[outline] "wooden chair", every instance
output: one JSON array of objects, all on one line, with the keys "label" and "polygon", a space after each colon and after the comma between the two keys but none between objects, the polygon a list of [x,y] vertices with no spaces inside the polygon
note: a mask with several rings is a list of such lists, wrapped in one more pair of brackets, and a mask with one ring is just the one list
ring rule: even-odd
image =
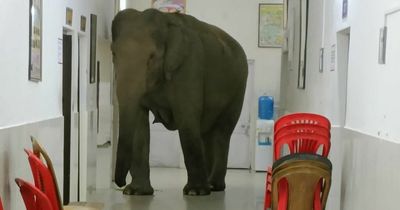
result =
[{"label": "wooden chair", "polygon": [[[293,154],[284,157],[275,162],[273,166],[272,179],[272,210],[315,210],[319,209],[324,210],[330,189],[332,165],[329,159],[319,155],[311,154]],[[285,187],[278,186],[278,183],[285,178],[287,186]],[[314,199],[316,195],[320,199]],[[322,178],[323,182],[319,182]],[[322,191],[317,190],[318,188]],[[278,201],[278,196],[280,197]]]},{"label": "wooden chair", "polygon": [[[31,168],[35,183],[35,186],[42,190],[49,198],[54,210],[100,210],[104,207],[102,203],[75,202],[65,206],[62,205],[61,197],[59,191],[57,181],[52,163],[47,153],[34,137],[31,137],[32,143],[33,151],[25,150],[28,156],[28,158]],[[44,163],[40,158],[44,158]]]},{"label": "wooden chair", "polygon": [[[285,144],[289,149],[289,154],[304,153],[317,154],[320,148],[322,148],[321,156],[327,157],[329,153],[331,145],[330,140],[330,131],[331,125],[329,120],[325,117],[321,115],[310,113],[296,113],[292,114],[286,115],[277,120],[274,126],[274,150],[273,160],[276,161],[282,156],[282,150]],[[266,185],[265,194],[264,209],[271,207],[272,181],[272,168],[268,166],[267,171]],[[320,190],[321,189],[316,189],[316,195]],[[282,180],[283,184],[287,180]]]},{"label": "wooden chair", "polygon": [[25,204],[27,210],[54,210],[51,204],[49,199],[41,190],[37,188],[33,185],[21,179],[18,178],[14,180],[20,189],[20,192]]}]

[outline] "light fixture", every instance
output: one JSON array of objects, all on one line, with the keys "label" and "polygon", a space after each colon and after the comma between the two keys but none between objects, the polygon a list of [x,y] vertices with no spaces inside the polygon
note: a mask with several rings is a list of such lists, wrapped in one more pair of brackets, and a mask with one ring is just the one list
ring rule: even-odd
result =
[{"label": "light fixture", "polygon": [[120,2],[119,8],[121,9],[119,10],[123,10],[126,9],[126,0],[122,0],[118,1]]}]

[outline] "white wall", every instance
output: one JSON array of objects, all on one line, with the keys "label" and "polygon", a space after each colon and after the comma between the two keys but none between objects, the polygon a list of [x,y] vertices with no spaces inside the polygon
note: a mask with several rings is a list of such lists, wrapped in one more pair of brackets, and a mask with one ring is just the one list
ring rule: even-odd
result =
[{"label": "white wall", "polygon": [[[0,197],[2,197],[6,209],[23,209],[22,199],[17,191],[17,186],[12,182],[15,177],[22,177],[29,180],[31,176],[26,158],[23,152],[23,148],[29,148],[30,141],[28,136],[33,135],[38,138],[52,157],[53,161],[61,167],[55,168],[62,189],[63,128],[62,105],[62,65],[57,62],[58,51],[57,46],[58,40],[63,34],[63,29],[73,36],[73,99],[72,140],[73,144],[72,149],[72,166],[77,165],[77,134],[78,124],[76,100],[77,90],[77,43],[78,37],[82,38],[81,69],[81,85],[82,119],[86,121],[80,123],[87,126],[87,131],[83,131],[81,141],[96,138],[89,126],[95,118],[91,117],[95,108],[96,84],[88,84],[89,34],[90,13],[98,14],[98,39],[109,39],[114,2],[106,0],[101,1],[91,0],[87,1],[73,0],[69,1],[53,0],[43,0],[42,75],[42,81],[37,83],[28,81],[29,29],[29,1],[21,0],[1,0],[0,5],[0,39],[4,40],[0,50],[0,143],[1,147],[0,154],[1,159],[0,170]],[[67,6],[73,9],[73,21],[72,26],[65,26],[65,11]],[[86,16],[87,20],[86,32],[79,32],[80,15]],[[77,180],[76,168],[71,168],[71,176],[72,182]],[[13,164],[21,165],[21,169],[15,168]],[[75,201],[73,193],[70,200]],[[77,187],[73,183],[72,188]]]},{"label": "white wall", "polygon": [[[29,1],[19,0],[3,0],[0,4],[0,21],[2,25],[0,32],[0,37],[3,42],[0,52],[0,65],[2,70],[0,72],[0,128],[48,119],[55,118],[62,115],[62,100],[61,96],[62,84],[62,65],[57,63],[57,42],[58,38],[62,38],[63,28],[65,25],[65,7],[67,6],[74,9],[73,23],[73,27],[66,26],[73,30],[78,31],[80,15],[85,15],[89,25],[90,13],[98,14],[98,29],[99,37],[108,37],[111,19],[112,9],[113,3],[108,1],[100,3],[97,1],[80,1],[78,0],[65,2],[63,1],[43,1],[43,48],[42,81],[38,83],[28,81],[29,33]],[[104,13],[107,8],[110,12]],[[85,35],[90,34],[87,31]]]},{"label": "white wall", "polygon": [[[399,108],[400,106],[400,99],[395,96],[400,86],[399,80],[400,74],[398,70],[400,67],[399,57],[400,47],[398,40],[400,33],[400,27],[398,23],[400,20],[400,13],[394,14],[388,18],[388,32],[387,55],[387,61],[386,65],[378,65],[379,29],[384,25],[384,13],[389,10],[400,6],[400,2],[395,0],[384,0],[378,4],[374,1],[370,0],[361,2],[354,2],[350,11],[351,19],[349,23],[351,27],[351,39],[349,69],[348,109],[346,126],[366,133],[375,136],[400,143],[400,136],[397,122],[400,116]],[[367,16],[368,22],[364,21]]]},{"label": "white wall", "polygon": [[[399,1],[391,0],[382,1],[378,4],[374,0],[362,1],[349,1],[348,19],[342,20],[341,15],[341,1],[330,1],[310,0],[309,23],[307,54],[306,90],[297,89],[297,71],[289,71],[287,81],[288,89],[284,97],[288,100],[286,104],[287,111],[311,111],[327,115],[334,124],[340,124],[339,116],[343,113],[337,107],[342,106],[339,92],[341,86],[346,85],[346,80],[340,80],[340,70],[335,62],[335,71],[330,71],[331,45],[337,45],[337,32],[350,27],[350,45],[349,52],[346,126],[364,133],[394,141],[399,141],[400,136],[393,125],[400,114],[397,108],[400,104],[400,100],[393,96],[394,92],[400,85],[396,85],[396,78],[400,77],[400,72],[395,70],[400,64],[395,57],[398,50],[395,37],[399,34],[399,27],[394,24],[400,20],[400,14],[391,15],[388,21],[389,26],[388,45],[388,63],[384,65],[378,65],[378,50],[379,28],[383,26],[385,12],[400,5]],[[325,47],[324,66],[323,74],[318,71],[320,47]]]},{"label": "white wall", "polygon": [[[305,89],[298,89],[297,86],[298,72],[297,68],[291,69],[282,69],[282,71],[286,71],[287,78],[282,78],[282,82],[285,83],[286,90],[285,94],[280,97],[285,97],[286,102],[285,105],[286,110],[290,112],[303,112],[312,111],[318,113],[322,113],[326,115],[335,122],[335,114],[331,113],[330,107],[334,101],[330,98],[331,93],[328,93],[331,89],[328,82],[330,77],[334,77],[335,72],[330,72],[328,62],[325,62],[324,73],[319,73],[319,49],[323,46],[322,39],[323,11],[324,13],[323,5],[323,1],[319,0],[310,0],[307,50],[306,73],[306,80]],[[292,9],[295,0],[289,0],[289,5]],[[327,10],[332,12],[332,7]],[[327,54],[325,59],[329,58]],[[295,58],[294,62],[298,62]],[[290,13],[289,16],[294,15]]]},{"label": "white wall", "polygon": [[[43,20],[43,39],[48,41],[43,41],[43,57],[48,58],[43,60],[43,81],[39,83],[28,82],[29,30],[29,1],[22,1],[6,0],[1,3],[0,9],[1,17],[0,21],[2,24],[0,35],[1,40],[5,40],[0,50],[0,64],[1,68],[0,75],[1,80],[0,85],[0,127],[6,127],[17,124],[58,117],[61,115],[61,100],[60,96],[61,86],[61,65],[57,64],[57,38],[61,37],[62,29],[60,24],[53,23],[61,23],[62,13],[59,12],[62,8],[57,9],[57,4],[44,2],[44,16],[52,16],[52,18]],[[58,25],[60,28],[53,28]]]},{"label": "white wall", "polygon": [[[398,193],[399,185],[395,178],[400,175],[400,171],[397,166],[390,164],[397,161],[399,152],[398,147],[400,138],[398,124],[400,101],[396,93],[400,86],[399,80],[400,76],[399,66],[400,45],[398,39],[400,32],[399,22],[400,14],[391,15],[388,21],[387,65],[378,65],[378,58],[379,28],[384,25],[384,12],[399,6],[400,2],[396,0],[383,0],[378,2],[373,0],[349,0],[348,15],[347,19],[342,20],[342,0],[310,0],[309,29],[307,51],[307,67],[306,90],[297,89],[297,72],[286,69],[282,69],[287,77],[282,80],[287,83],[283,96],[287,112],[299,112],[303,111],[318,113],[328,116],[332,123],[337,126],[331,140],[333,148],[340,148],[340,152],[331,151],[330,158],[333,163],[333,183],[327,209],[337,209],[346,210],[361,209],[370,210],[379,208],[392,209],[398,209],[395,197]],[[331,45],[342,46],[343,38],[341,32],[345,29],[350,31],[349,59],[347,72],[342,63],[334,62],[335,71],[331,71]],[[319,50],[321,46],[325,48],[324,63],[324,70],[321,74],[318,70]],[[335,57],[338,59],[344,56],[335,52]],[[347,91],[342,90],[347,85]],[[347,78],[343,74],[347,73]]]}]

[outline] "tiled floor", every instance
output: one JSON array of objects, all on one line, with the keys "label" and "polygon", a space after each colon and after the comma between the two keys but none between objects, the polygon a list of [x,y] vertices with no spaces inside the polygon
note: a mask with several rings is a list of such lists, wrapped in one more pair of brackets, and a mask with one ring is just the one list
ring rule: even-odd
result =
[{"label": "tiled floor", "polygon": [[265,174],[250,172],[247,170],[229,170],[226,178],[227,187],[225,192],[219,192],[213,193],[209,196],[198,196],[200,197],[184,196],[182,193],[182,189],[186,181],[186,169],[157,168],[151,168],[151,179],[155,192],[154,196],[127,196],[123,195],[121,190],[111,189],[97,190],[89,193],[88,200],[91,201],[103,202],[105,206],[104,210],[262,210],[263,204]]}]

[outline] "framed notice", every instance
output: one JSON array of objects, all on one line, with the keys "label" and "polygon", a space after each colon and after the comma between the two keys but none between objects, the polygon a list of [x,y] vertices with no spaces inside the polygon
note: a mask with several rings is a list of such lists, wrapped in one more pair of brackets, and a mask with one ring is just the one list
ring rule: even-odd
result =
[{"label": "framed notice", "polygon": [[80,24],[80,30],[83,32],[87,31],[86,30],[86,17],[82,15],[81,17]]},{"label": "framed notice", "polygon": [[284,16],[284,8],[283,4],[259,4],[259,11],[258,34],[258,47],[282,47],[284,40],[283,32]]},{"label": "framed notice", "polygon": [[67,7],[66,10],[66,24],[70,26],[72,26],[73,16],[73,10],[71,8]]},{"label": "framed notice", "polygon": [[29,31],[29,67],[28,65],[29,73],[29,80],[38,82],[42,80],[42,0],[30,0]]},{"label": "framed notice", "polygon": [[346,19],[348,15],[348,0],[343,0],[342,5],[342,19]]}]

